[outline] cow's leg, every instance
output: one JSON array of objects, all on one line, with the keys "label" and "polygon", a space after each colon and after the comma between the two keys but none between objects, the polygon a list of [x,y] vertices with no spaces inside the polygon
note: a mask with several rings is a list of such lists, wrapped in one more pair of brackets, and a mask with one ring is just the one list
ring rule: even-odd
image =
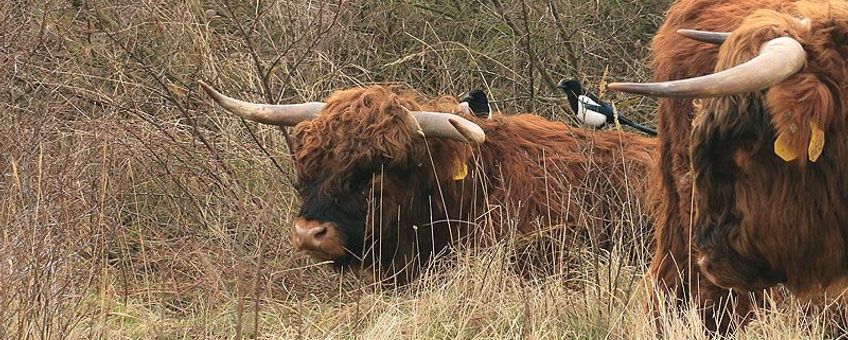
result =
[{"label": "cow's leg", "polygon": [[707,331],[718,335],[725,336],[733,334],[735,330],[744,326],[754,318],[754,309],[762,305],[765,290],[753,292],[725,289],[714,284],[699,273],[694,275],[697,282],[693,282],[693,291],[697,293],[693,302],[698,309],[703,323]]},{"label": "cow's leg", "polygon": [[805,306],[804,310],[808,318],[813,319],[820,318],[826,322],[827,339],[848,339],[848,277],[842,277],[824,285],[813,285],[800,290],[789,287],[794,297]]}]

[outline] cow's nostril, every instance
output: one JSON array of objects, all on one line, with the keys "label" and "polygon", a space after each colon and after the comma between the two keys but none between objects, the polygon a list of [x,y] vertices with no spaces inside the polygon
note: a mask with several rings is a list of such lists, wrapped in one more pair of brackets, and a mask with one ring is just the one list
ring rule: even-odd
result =
[{"label": "cow's nostril", "polygon": [[327,228],[326,226],[322,226],[314,229],[313,234],[313,238],[318,239],[324,237],[327,233]]}]

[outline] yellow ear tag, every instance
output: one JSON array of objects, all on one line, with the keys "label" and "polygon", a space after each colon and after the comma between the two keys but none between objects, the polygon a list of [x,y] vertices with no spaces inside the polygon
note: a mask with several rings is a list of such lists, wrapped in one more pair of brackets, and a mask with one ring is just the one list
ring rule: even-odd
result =
[{"label": "yellow ear tag", "polygon": [[468,168],[466,163],[460,158],[455,158],[454,163],[454,174],[452,175],[452,179],[455,180],[461,180],[465,178],[467,176],[468,172]]},{"label": "yellow ear tag", "polygon": [[816,162],[822,153],[825,142],[825,134],[823,130],[814,122],[810,120],[809,124],[812,132],[810,141],[808,147],[808,157],[811,162]]},{"label": "yellow ear tag", "polygon": [[797,151],[792,149],[789,143],[789,138],[787,137],[788,133],[780,133],[774,143],[774,153],[782,159],[787,162],[797,159],[798,155]]}]

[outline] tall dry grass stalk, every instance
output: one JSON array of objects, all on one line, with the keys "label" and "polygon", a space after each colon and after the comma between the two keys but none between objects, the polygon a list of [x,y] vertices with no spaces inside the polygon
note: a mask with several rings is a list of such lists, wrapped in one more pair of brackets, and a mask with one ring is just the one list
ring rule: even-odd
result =
[{"label": "tall dry grass stalk", "polygon": [[[546,1],[258,1],[24,1],[0,2],[0,111],[0,338],[653,338],[654,322],[644,308],[652,291],[643,288],[648,239],[631,231],[646,226],[642,206],[619,218],[618,246],[608,252],[560,248],[570,261],[554,261],[547,274],[530,279],[516,275],[516,256],[540,250],[518,236],[486,249],[459,249],[452,259],[434,267],[408,288],[389,289],[376,285],[363,273],[337,273],[292,252],[287,236],[296,205],[286,131],[245,123],[216,109],[197,91],[196,80],[205,79],[235,96],[266,102],[318,100],[333,90],[374,82],[404,82],[428,95],[457,94],[473,87],[484,88],[503,112],[533,111],[552,118],[568,119],[561,96],[550,85],[562,77],[578,77],[597,89],[605,75],[646,78],[647,45],[667,3],[641,0],[593,1],[550,0]],[[793,301],[771,302],[742,338],[777,338],[822,337],[826,317],[808,311]],[[659,311],[664,339],[703,338],[693,312]],[[654,103],[619,101],[617,107],[647,121]]]}]

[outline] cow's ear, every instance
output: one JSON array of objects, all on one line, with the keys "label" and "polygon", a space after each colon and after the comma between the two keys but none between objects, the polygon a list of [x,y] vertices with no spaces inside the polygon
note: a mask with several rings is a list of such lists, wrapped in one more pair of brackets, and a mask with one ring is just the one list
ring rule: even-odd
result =
[{"label": "cow's ear", "polygon": [[463,157],[456,156],[452,163],[452,172],[451,178],[454,180],[461,180],[465,179],[468,173],[468,169],[467,160]]},{"label": "cow's ear", "polygon": [[[797,158],[815,161],[821,153],[825,143],[827,129],[835,119],[834,115],[836,103],[829,86],[814,74],[808,73],[800,73],[769,89],[766,100],[770,115],[771,121],[776,130],[775,152],[779,150],[784,154],[777,153],[785,160],[789,160]],[[795,155],[789,159],[784,155]]]}]

